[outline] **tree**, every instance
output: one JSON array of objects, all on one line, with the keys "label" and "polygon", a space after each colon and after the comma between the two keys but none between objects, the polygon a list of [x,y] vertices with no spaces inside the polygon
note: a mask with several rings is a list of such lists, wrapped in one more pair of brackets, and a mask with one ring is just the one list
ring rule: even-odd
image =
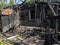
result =
[{"label": "tree", "polygon": [[14,5],[14,0],[10,0],[9,4],[10,6]]},{"label": "tree", "polygon": [[7,1],[9,0],[0,0],[0,10],[6,7],[14,5],[14,0],[10,0],[8,5]]},{"label": "tree", "polygon": [[26,0],[27,3],[30,3],[30,0]]}]

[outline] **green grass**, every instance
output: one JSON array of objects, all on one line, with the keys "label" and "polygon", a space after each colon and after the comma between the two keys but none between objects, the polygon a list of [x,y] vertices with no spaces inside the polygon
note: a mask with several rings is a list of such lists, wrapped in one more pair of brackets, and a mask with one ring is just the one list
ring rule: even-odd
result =
[{"label": "green grass", "polygon": [[17,34],[16,38],[22,38],[22,36],[18,35]]},{"label": "green grass", "polygon": [[2,42],[0,42],[0,45],[4,45],[4,43]]}]

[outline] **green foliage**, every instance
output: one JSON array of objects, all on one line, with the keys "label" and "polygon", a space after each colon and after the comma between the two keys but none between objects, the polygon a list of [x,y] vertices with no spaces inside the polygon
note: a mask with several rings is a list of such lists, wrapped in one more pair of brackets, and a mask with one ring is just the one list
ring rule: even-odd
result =
[{"label": "green foliage", "polygon": [[0,9],[2,9],[6,7],[11,6],[14,4],[14,0],[10,0],[8,4],[7,1],[9,0],[4,0],[0,1]]},{"label": "green foliage", "polygon": [[4,41],[3,40],[1,36],[0,37],[0,42]]},{"label": "green foliage", "polygon": [[4,43],[2,42],[0,42],[0,45],[4,45]]},{"label": "green foliage", "polygon": [[2,36],[0,36],[0,45],[16,45],[11,41],[10,43],[10,41],[6,39],[7,40],[3,40]]},{"label": "green foliage", "polygon": [[30,3],[30,0],[26,0],[27,3]]},{"label": "green foliage", "polygon": [[14,3],[14,0],[10,0],[9,4],[11,7]]},{"label": "green foliage", "polygon": [[16,38],[22,38],[22,36],[18,35],[17,34]]},{"label": "green foliage", "polygon": [[11,42],[8,40],[6,40],[2,42],[6,45],[10,44],[8,45],[15,45],[11,40]]}]

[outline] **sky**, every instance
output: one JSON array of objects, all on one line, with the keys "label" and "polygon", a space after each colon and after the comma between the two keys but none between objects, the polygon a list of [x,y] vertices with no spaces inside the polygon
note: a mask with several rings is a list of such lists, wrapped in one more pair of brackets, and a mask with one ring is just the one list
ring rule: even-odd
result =
[{"label": "sky", "polygon": [[15,4],[18,3],[16,4],[20,4],[25,0],[16,0],[16,3],[15,2],[15,0],[14,0],[14,4]]}]

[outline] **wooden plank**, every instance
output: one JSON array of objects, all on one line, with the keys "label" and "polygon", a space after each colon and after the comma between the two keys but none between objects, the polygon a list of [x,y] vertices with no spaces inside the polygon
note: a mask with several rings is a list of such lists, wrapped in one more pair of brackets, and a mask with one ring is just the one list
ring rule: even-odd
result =
[{"label": "wooden plank", "polygon": [[[30,29],[40,29],[45,30],[45,28],[43,27],[37,27],[25,26],[21,26],[19,27],[24,27],[22,28],[26,27]],[[48,28],[51,30],[56,30],[54,29]]]},{"label": "wooden plank", "polygon": [[56,15],[57,17],[57,15],[54,10],[52,6],[48,3],[48,5],[55,17]]}]

